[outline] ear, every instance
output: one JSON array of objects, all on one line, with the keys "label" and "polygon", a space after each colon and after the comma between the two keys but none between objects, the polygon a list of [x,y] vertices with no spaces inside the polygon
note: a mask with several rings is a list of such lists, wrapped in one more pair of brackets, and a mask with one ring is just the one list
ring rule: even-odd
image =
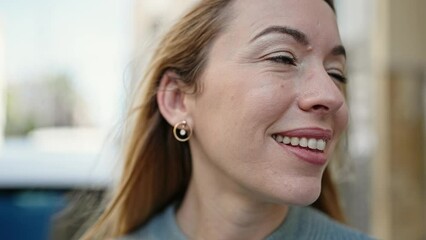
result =
[{"label": "ear", "polygon": [[188,109],[185,103],[186,93],[182,89],[182,85],[180,81],[180,76],[176,73],[170,70],[168,70],[162,75],[157,93],[157,101],[160,111],[162,115],[171,126],[174,126],[175,124],[184,120],[188,121]]}]

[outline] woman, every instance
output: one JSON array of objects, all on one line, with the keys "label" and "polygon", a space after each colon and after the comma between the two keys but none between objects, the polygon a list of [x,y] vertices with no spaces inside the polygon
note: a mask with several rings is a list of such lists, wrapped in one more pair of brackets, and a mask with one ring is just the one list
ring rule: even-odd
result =
[{"label": "woman", "polygon": [[[121,181],[110,203],[98,221],[84,237],[89,239],[105,237],[134,239],[371,239],[336,222],[343,219],[334,188],[326,167],[341,134],[347,126],[348,112],[343,92],[345,83],[345,52],[340,40],[332,0],[203,0],[176,24],[164,38],[154,56],[147,75],[137,93],[138,97],[133,107],[133,127],[129,128],[129,139]],[[313,203],[315,207],[302,207]]]}]

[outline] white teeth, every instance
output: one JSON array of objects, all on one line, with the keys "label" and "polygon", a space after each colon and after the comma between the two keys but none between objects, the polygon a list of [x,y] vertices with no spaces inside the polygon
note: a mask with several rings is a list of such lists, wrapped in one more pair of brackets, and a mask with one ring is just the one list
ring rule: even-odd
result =
[{"label": "white teeth", "polygon": [[291,144],[292,146],[296,146],[299,145],[299,138],[295,137],[292,137],[291,140]]},{"label": "white teeth", "polygon": [[285,136],[282,142],[282,143],[287,144],[291,143],[291,139],[289,137]]},{"label": "white teeth", "polygon": [[327,143],[323,140],[321,139],[317,141],[317,149],[321,151],[325,150],[326,144]]},{"label": "white teeth", "polygon": [[308,140],[305,138],[301,138],[299,144],[301,147],[307,147],[308,145]]},{"label": "white teeth", "polygon": [[326,149],[326,145],[327,145],[326,141],[322,139],[307,138],[303,137],[301,138],[295,137],[291,137],[278,135],[274,135],[273,138],[279,143],[283,143],[287,145],[298,146],[315,150],[323,151]]},{"label": "white teeth", "polygon": [[317,145],[316,147],[317,143],[317,140],[312,138],[308,140],[308,148],[312,149],[316,149]]}]

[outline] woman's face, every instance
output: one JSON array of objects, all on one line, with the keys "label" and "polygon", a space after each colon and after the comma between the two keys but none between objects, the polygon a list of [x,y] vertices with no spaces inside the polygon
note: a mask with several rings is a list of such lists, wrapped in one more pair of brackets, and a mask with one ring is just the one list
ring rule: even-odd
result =
[{"label": "woman's face", "polygon": [[319,196],[322,174],[342,132],[346,127],[348,119],[348,112],[343,92],[345,65],[345,57],[333,11],[324,0],[237,0],[232,6],[231,15],[223,33],[214,41],[209,53],[206,68],[199,80],[202,87],[200,93],[188,97],[187,102],[194,133],[190,143],[193,157],[195,177],[200,176],[212,186],[218,186],[222,191],[233,190],[263,201],[290,204],[310,204]]}]

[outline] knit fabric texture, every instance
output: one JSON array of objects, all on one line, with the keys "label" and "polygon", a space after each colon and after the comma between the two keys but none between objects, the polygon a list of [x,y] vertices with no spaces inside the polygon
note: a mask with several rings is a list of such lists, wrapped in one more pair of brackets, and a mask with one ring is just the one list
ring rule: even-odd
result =
[{"label": "knit fabric texture", "polygon": [[[350,240],[371,240],[372,238],[365,234],[350,228],[335,221],[323,213],[311,207],[290,206],[287,217],[283,222],[272,234],[265,238],[267,240]],[[158,214],[145,225],[131,234],[120,239],[123,240],[134,240],[138,239],[149,240],[188,240],[177,224],[175,216],[175,208],[172,204],[162,212]]]}]

